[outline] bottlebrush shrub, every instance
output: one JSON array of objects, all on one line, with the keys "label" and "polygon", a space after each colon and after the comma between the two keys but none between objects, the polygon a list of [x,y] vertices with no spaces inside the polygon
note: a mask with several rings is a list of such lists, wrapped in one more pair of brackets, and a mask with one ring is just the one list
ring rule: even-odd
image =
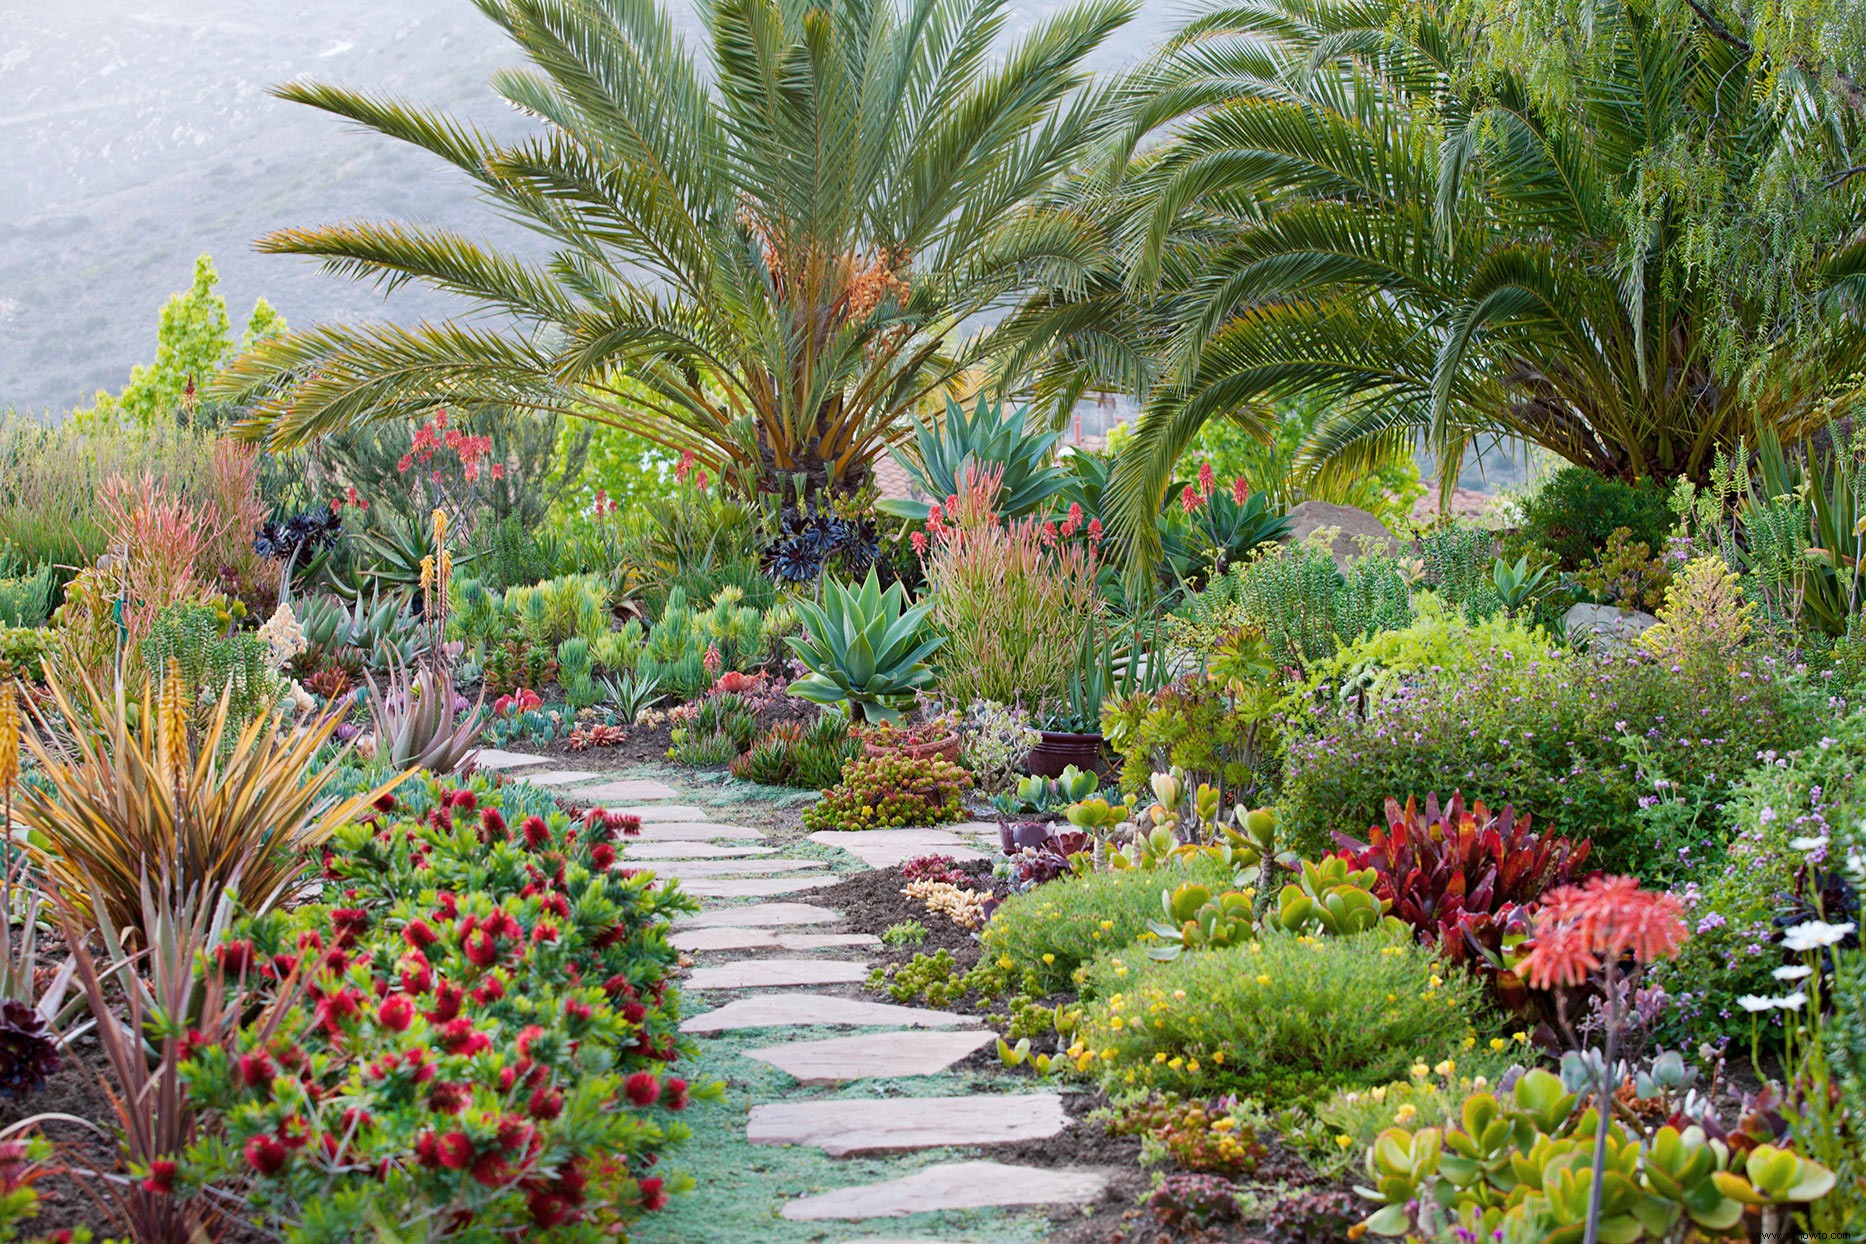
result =
[{"label": "bottlebrush shrub", "polygon": [[594,1241],[615,1236],[639,1211],[658,1209],[689,1181],[654,1172],[660,1153],[688,1136],[675,1114],[699,1093],[676,1075],[678,1009],[666,977],[677,956],[666,940],[667,919],[697,905],[652,877],[614,868],[617,836],[638,831],[636,818],[595,813],[576,823],[559,814],[508,823],[499,792],[478,782],[429,785],[426,815],[402,817],[395,808],[338,832],[324,856],[328,901],[241,922],[217,952],[271,978],[309,957],[308,1005],[267,1041],[245,1029],[229,1047],[203,1047],[184,1069],[193,1102],[223,1115],[227,1144],[186,1154],[175,1183],[193,1187],[227,1167],[245,1167],[255,1181],[251,1207],[293,1241],[317,1244],[366,1238],[385,1223],[421,1224],[425,1239],[491,1244],[494,1240]]},{"label": "bottlebrush shrub", "polygon": [[1403,931],[1315,939],[1266,929],[1257,940],[1238,946],[1190,953],[1166,963],[1127,950],[1099,959],[1088,968],[1085,992],[1095,999],[1084,1007],[1068,1056],[1079,1073],[1097,1076],[1111,1090],[1136,1087],[1193,1094],[1235,1092],[1281,1105],[1311,1099],[1341,1087],[1368,1087],[1403,1077],[1416,1058],[1435,1059],[1457,1050],[1483,1018],[1482,986],[1466,973],[1451,971]]},{"label": "bottlebrush shrub", "polygon": [[[1499,817],[1479,801],[1468,810],[1459,791],[1441,812],[1436,793],[1428,795],[1423,811],[1410,796],[1403,807],[1390,796],[1386,802],[1386,827],[1373,826],[1366,844],[1340,834],[1336,838],[1354,868],[1375,870],[1374,895],[1391,902],[1390,914],[1413,928],[1422,943],[1435,947],[1449,961],[1484,971],[1499,963],[1506,931],[1528,934],[1527,919],[1544,891],[1578,881],[1592,843],[1532,833],[1528,813],[1518,817],[1508,804]],[[1511,973],[1498,971],[1495,982],[1507,1001],[1523,987]]]},{"label": "bottlebrush shrub", "polygon": [[963,819],[960,791],[970,785],[970,776],[964,769],[935,755],[916,758],[897,753],[853,758],[843,767],[841,783],[823,793],[821,800],[804,811],[804,822],[811,830],[859,830],[884,827],[929,826]]}]

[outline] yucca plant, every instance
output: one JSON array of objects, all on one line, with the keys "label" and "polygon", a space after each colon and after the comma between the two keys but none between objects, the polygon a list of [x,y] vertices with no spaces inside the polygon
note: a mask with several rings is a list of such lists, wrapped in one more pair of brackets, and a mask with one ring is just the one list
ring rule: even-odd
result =
[{"label": "yucca plant", "polygon": [[1072,214],[1048,211],[1039,201],[1111,121],[1104,98],[1086,85],[1085,59],[1133,13],[1132,0],[1083,0],[1050,13],[1008,48],[999,46],[1010,10],[1007,0],[720,0],[699,6],[700,36],[684,38],[685,9],[654,0],[478,0],[529,64],[497,74],[494,89],[539,127],[509,142],[440,112],[374,93],[299,81],[278,93],[430,152],[470,179],[493,214],[523,220],[545,244],[544,255],[496,250],[446,227],[360,221],[277,233],[259,243],[266,252],[317,257],[328,271],[391,287],[413,280],[466,298],[470,315],[437,326],[323,325],[270,337],[224,373],[224,393],[257,398],[247,430],[276,444],[294,444],[334,429],[481,401],[563,413],[623,427],[682,452],[747,491],[801,473],[815,489],[859,489],[874,457],[903,432],[902,417],[994,354],[993,331],[966,332],[1042,271],[1063,279],[1094,259],[1090,234]]},{"label": "yucca plant", "polygon": [[969,466],[982,470],[996,465],[1003,468],[998,511],[1009,520],[1039,511],[1070,486],[1073,477],[1054,462],[1060,430],[1026,433],[1027,407],[1008,412],[981,395],[971,413],[947,396],[945,420],[935,423],[912,419],[915,435],[912,454],[896,449],[893,456],[908,473],[917,490],[932,500],[884,499],[875,504],[878,511],[915,521],[925,521],[931,506],[959,493]]},{"label": "yucca plant", "polygon": [[822,705],[848,704],[855,720],[899,721],[903,705],[932,680],[933,671],[925,661],[945,643],[943,636],[926,635],[927,603],[904,609],[904,589],[897,581],[883,593],[873,568],[859,589],[832,579],[826,580],[823,603],[800,601],[798,607],[804,621],[804,635],[785,640],[811,673],[789,684],[789,693]]},{"label": "yucca plant", "polygon": [[[34,728],[25,732],[24,744],[46,773],[52,789],[20,788],[16,816],[32,833],[29,848],[51,891],[85,909],[98,904],[122,929],[143,936],[141,892],[145,876],[159,876],[183,891],[198,889],[211,896],[233,888],[247,910],[261,911],[288,895],[325,837],[395,783],[336,802],[323,796],[333,771],[314,762],[340,722],[336,715],[294,724],[279,709],[257,717],[229,739],[230,698],[225,694],[198,735],[178,678],[165,678],[160,695],[148,684],[134,701],[119,680],[108,693],[80,673],[73,684],[48,675],[50,710],[33,709]],[[85,727],[62,730],[55,719]]]}]

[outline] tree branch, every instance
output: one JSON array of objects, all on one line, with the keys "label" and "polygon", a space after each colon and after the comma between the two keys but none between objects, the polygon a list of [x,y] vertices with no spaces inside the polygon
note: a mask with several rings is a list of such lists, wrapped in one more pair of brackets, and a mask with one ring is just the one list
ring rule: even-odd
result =
[{"label": "tree branch", "polygon": [[1741,51],[1746,56],[1753,55],[1753,48],[1751,44],[1737,35],[1716,16],[1700,3],[1700,0],[1685,0],[1686,4],[1699,18],[1714,37]]}]

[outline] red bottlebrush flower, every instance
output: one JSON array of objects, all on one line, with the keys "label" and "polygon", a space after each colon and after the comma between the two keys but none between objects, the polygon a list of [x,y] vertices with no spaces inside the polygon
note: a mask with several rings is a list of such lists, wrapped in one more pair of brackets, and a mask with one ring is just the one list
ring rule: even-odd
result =
[{"label": "red bottlebrush flower", "polygon": [[535,944],[544,944],[555,943],[559,936],[559,931],[555,925],[541,920],[534,926],[530,940]]},{"label": "red bottlebrush flower", "polygon": [[599,950],[606,950],[624,940],[628,934],[628,928],[623,923],[617,923],[604,930],[593,939],[593,946]]},{"label": "red bottlebrush flower", "polygon": [[616,858],[615,849],[607,843],[597,843],[591,850],[590,859],[593,870],[600,872],[607,871],[614,865]]},{"label": "red bottlebrush flower", "polygon": [[647,1016],[647,1008],[639,1002],[629,1002],[622,1008],[622,1015],[626,1023],[635,1026],[641,1025]]},{"label": "red bottlebrush flower", "polygon": [[303,1116],[295,1114],[288,1117],[280,1123],[276,1133],[281,1142],[290,1149],[302,1148],[307,1142],[311,1134],[311,1125]]},{"label": "red bottlebrush flower", "polygon": [[446,1134],[439,1139],[437,1146],[437,1156],[439,1164],[448,1169],[459,1170],[464,1169],[473,1161],[474,1149],[471,1139],[463,1132],[455,1131]]},{"label": "red bottlebrush flower", "polygon": [[489,806],[480,810],[481,840],[487,843],[502,841],[508,836],[507,822],[498,808]]},{"label": "red bottlebrush flower", "polygon": [[532,1057],[531,1050],[532,1044],[537,1038],[546,1035],[546,1030],[539,1025],[526,1025],[519,1033],[515,1041],[515,1045],[520,1057],[528,1060]]},{"label": "red bottlebrush flower", "polygon": [[438,1037],[438,1044],[449,1053],[460,1054],[468,1048],[475,1034],[471,1020],[464,1017],[458,1017],[446,1023]]},{"label": "red bottlebrush flower", "polygon": [[663,1181],[660,1177],[651,1177],[639,1181],[643,1210],[658,1211],[666,1206],[668,1198],[664,1190]]},{"label": "red bottlebrush flower", "polygon": [[425,957],[408,956],[402,960],[401,983],[404,992],[411,995],[424,995],[433,988],[434,982],[431,968]]},{"label": "red bottlebrush flower", "polygon": [[541,904],[543,910],[561,919],[567,919],[570,915],[568,896],[558,892],[554,892],[545,896]]},{"label": "red bottlebrush flower", "polygon": [[1210,461],[1202,463],[1198,473],[1199,494],[1205,498],[1211,497],[1215,489],[1215,472]]},{"label": "red bottlebrush flower", "polygon": [[483,1186],[495,1187],[507,1179],[507,1161],[501,1154],[490,1150],[480,1155],[474,1162],[471,1171],[473,1178]]},{"label": "red bottlebrush flower", "polygon": [[286,953],[280,953],[273,956],[271,967],[272,975],[277,979],[287,979],[297,967],[299,961],[297,956]]},{"label": "red bottlebrush flower", "polygon": [[462,949],[469,962],[480,968],[490,968],[498,961],[498,952],[496,939],[482,927],[472,931],[464,940]]},{"label": "red bottlebrush flower", "polygon": [[321,936],[314,930],[305,930],[300,933],[297,942],[297,948],[302,952],[319,952],[324,948]]},{"label": "red bottlebrush flower", "polygon": [[689,1085],[682,1077],[669,1077],[664,1083],[661,1101],[664,1106],[675,1111],[684,1110],[689,1103]]},{"label": "red bottlebrush flower", "polygon": [[471,991],[470,996],[477,1006],[485,1006],[504,997],[505,989],[500,977],[496,973],[486,977],[482,982]]},{"label": "red bottlebrush flower", "polygon": [[554,1192],[547,1192],[540,1190],[525,1198],[525,1209],[530,1212],[532,1223],[541,1231],[548,1231],[553,1227],[562,1225],[570,1216],[570,1204]]},{"label": "red bottlebrush flower", "polygon": [[231,976],[243,976],[251,969],[254,961],[254,947],[250,941],[242,939],[228,941],[216,949],[217,962],[223,972]]},{"label": "red bottlebrush flower", "polygon": [[661,1092],[660,1082],[652,1073],[639,1072],[629,1076],[625,1083],[625,1094],[634,1105],[645,1108],[654,1104],[659,1099]]},{"label": "red bottlebrush flower", "polygon": [[360,1012],[361,995],[355,989],[347,988],[321,999],[318,1006],[319,1023],[328,1034],[337,1035],[344,1024],[354,1019]]},{"label": "red bottlebrush flower", "polygon": [[256,1051],[241,1056],[237,1065],[238,1077],[243,1085],[249,1088],[256,1088],[269,1085],[277,1073],[276,1065],[266,1053]]},{"label": "red bottlebrush flower", "polygon": [[564,1100],[563,1094],[555,1090],[540,1087],[533,1092],[528,1103],[528,1112],[532,1117],[542,1120],[553,1120],[561,1116]]},{"label": "red bottlebrush flower", "polygon": [[417,1138],[415,1149],[417,1160],[424,1166],[432,1168],[440,1165],[440,1157],[439,1142],[432,1131],[425,1131]]},{"label": "red bottlebrush flower", "polygon": [[1234,480],[1231,491],[1235,504],[1242,505],[1248,501],[1250,494],[1250,485],[1244,476],[1240,475]]},{"label": "red bottlebrush flower", "polygon": [[439,935],[426,920],[416,918],[408,923],[403,932],[403,938],[408,945],[416,950],[423,950],[439,941]]},{"label": "red bottlebrush flower", "polygon": [[627,837],[638,836],[641,830],[642,822],[640,815],[613,810],[605,810],[602,815],[603,825],[612,832],[618,832]]},{"label": "red bottlebrush flower", "polygon": [[521,824],[521,831],[526,845],[533,850],[538,850],[550,845],[551,835],[547,822],[540,816],[532,815]]},{"label": "red bottlebrush flower", "polygon": [[456,896],[451,891],[437,891],[436,900],[438,904],[435,914],[436,919],[454,920],[458,916]]},{"label": "red bottlebrush flower", "polygon": [[286,1163],[288,1155],[285,1145],[274,1135],[262,1134],[251,1137],[243,1146],[243,1156],[249,1167],[262,1176],[270,1176],[279,1172]]},{"label": "red bottlebrush flower", "polygon": [[466,1084],[450,1082],[441,1082],[430,1087],[428,1101],[429,1107],[438,1113],[450,1115],[457,1115],[464,1111],[471,1098],[470,1090]]},{"label": "red bottlebrush flower", "polygon": [[377,1010],[377,1023],[386,1030],[399,1033],[405,1031],[413,1021],[416,1008],[408,996],[402,993],[396,993],[384,998]]},{"label": "red bottlebrush flower", "polygon": [[153,1194],[172,1195],[175,1189],[175,1182],[178,1175],[178,1167],[175,1162],[164,1159],[158,1159],[150,1163],[149,1175],[143,1182],[143,1188]]},{"label": "red bottlebrush flower", "polygon": [[565,1000],[564,1009],[567,1017],[574,1021],[587,1021],[593,1016],[593,1011],[590,1005],[574,997]]},{"label": "red bottlebrush flower", "polygon": [[451,807],[469,812],[478,808],[478,796],[473,790],[463,788],[454,791],[449,800]]}]

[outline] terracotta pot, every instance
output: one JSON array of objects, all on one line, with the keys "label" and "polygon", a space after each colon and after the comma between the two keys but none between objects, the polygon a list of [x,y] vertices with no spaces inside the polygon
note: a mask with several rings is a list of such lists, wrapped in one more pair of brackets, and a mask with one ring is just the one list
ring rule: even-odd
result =
[{"label": "terracotta pot", "polygon": [[1097,768],[1102,752],[1103,736],[1099,733],[1077,733],[1042,731],[1040,743],[1027,754],[1024,767],[1030,774],[1053,778],[1060,776],[1066,767],[1072,764],[1081,770],[1092,771]]},{"label": "terracotta pot", "polygon": [[916,744],[894,745],[881,745],[864,739],[864,752],[870,756],[904,755],[916,759],[937,756],[953,763],[957,763],[961,747],[961,739],[956,733],[939,739]]}]

